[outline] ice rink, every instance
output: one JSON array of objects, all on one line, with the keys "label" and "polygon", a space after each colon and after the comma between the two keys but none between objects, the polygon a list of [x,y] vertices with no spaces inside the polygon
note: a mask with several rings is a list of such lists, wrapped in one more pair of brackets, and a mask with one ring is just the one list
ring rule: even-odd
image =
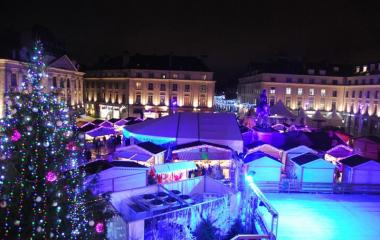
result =
[{"label": "ice rink", "polygon": [[358,240],[380,240],[380,195],[348,195],[326,194],[266,193],[266,197],[278,212],[279,216],[278,239],[283,240],[293,239],[298,240],[345,240],[349,239]]}]

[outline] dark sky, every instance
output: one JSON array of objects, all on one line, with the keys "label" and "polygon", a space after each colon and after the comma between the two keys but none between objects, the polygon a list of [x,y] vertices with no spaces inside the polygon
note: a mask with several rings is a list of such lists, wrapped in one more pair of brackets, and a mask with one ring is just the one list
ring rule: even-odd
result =
[{"label": "dark sky", "polygon": [[0,1],[0,28],[10,27],[19,30],[30,28],[34,24],[40,24],[50,29],[57,37],[65,43],[71,57],[87,65],[96,61],[97,57],[104,54],[116,55],[127,49],[130,53],[165,54],[172,52],[178,55],[208,55],[207,64],[217,73],[216,78],[224,82],[236,80],[235,76],[243,71],[250,60],[260,60],[279,54],[286,54],[290,56],[301,56],[313,60],[325,60],[337,62],[356,62],[380,59],[380,24],[378,7],[362,1],[253,1],[230,0],[226,1],[170,1],[156,0],[142,1],[115,0],[51,1]]}]

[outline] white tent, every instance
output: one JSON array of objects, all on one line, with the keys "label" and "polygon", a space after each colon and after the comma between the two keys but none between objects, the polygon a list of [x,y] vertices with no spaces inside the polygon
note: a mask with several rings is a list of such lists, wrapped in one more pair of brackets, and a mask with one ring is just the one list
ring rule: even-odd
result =
[{"label": "white tent", "polygon": [[329,125],[336,126],[336,127],[341,126],[343,125],[342,120],[342,118],[335,110],[328,116],[327,121]]},{"label": "white tent", "polygon": [[235,115],[230,113],[197,113],[183,112],[135,124],[130,126],[126,126],[123,131],[124,136],[128,138],[136,139],[140,141],[150,141],[159,145],[169,143],[181,144],[198,141],[208,142],[228,146],[238,152],[243,152],[243,142],[239,127],[237,123]]},{"label": "white tent", "polygon": [[359,184],[380,184],[380,163],[371,159],[363,157],[359,155],[354,155],[339,161],[343,166],[343,172],[342,179],[344,183]]},{"label": "white tent", "polygon": [[264,153],[269,155],[274,158],[281,161],[282,160],[282,156],[284,152],[284,151],[273,146],[269,144],[265,144],[249,149],[246,155],[251,154],[249,153],[260,151]]},{"label": "white tent", "polygon": [[288,119],[295,119],[296,117],[293,113],[288,110],[286,106],[285,106],[281,100],[279,100],[276,104],[270,107],[270,117]]},{"label": "white tent", "polygon": [[144,142],[142,143],[130,145],[125,147],[117,148],[113,155],[115,159],[135,161],[143,165],[148,166],[152,166],[156,164],[163,164],[164,160],[164,156],[166,151],[166,149],[152,143],[148,142]]},{"label": "white tent", "polygon": [[93,138],[103,136],[109,135],[113,135],[117,133],[114,129],[115,128],[109,127],[99,127],[90,131],[86,132],[86,136],[87,135]]},{"label": "white tent", "polygon": [[262,152],[253,152],[246,155],[244,159],[245,164],[248,172],[253,172],[254,173],[253,177],[255,182],[280,182],[282,163],[274,158]]},{"label": "white tent", "polygon": [[311,120],[306,114],[304,110],[304,109],[301,108],[298,113],[298,115],[295,120],[295,124],[300,125],[306,125],[310,124]]},{"label": "white tent", "polygon": [[306,153],[299,156],[292,158],[289,162],[287,169],[288,176],[296,178],[299,182],[304,183],[333,183],[334,177],[335,166],[329,162],[312,153]]}]

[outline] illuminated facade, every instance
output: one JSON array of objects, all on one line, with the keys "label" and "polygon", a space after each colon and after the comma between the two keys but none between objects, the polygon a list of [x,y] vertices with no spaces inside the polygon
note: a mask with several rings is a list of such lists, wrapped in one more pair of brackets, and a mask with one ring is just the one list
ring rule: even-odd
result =
[{"label": "illuminated facade", "polygon": [[270,69],[259,70],[252,71],[249,75],[239,79],[238,92],[238,99],[242,102],[247,102],[256,104],[262,90],[267,89],[268,101],[271,106],[280,100],[288,107],[293,110],[301,108],[314,111],[318,110],[328,112],[335,110],[340,112],[368,114],[370,116],[380,116],[380,63],[358,66],[353,69],[351,68],[343,71],[340,67],[336,66],[321,68],[306,68],[299,70],[292,71],[286,70],[282,71]]},{"label": "illuminated facade", "polygon": [[[124,66],[121,64],[115,69],[108,69],[104,67],[100,70],[96,70],[88,71],[85,78],[85,102],[86,112],[91,115],[103,118],[117,118],[135,115],[144,114],[144,117],[150,117],[154,118],[169,114],[170,112],[193,111],[207,112],[212,111],[214,94],[215,82],[213,79],[213,73],[209,71],[197,58],[188,57],[154,56],[147,56],[137,55],[127,59],[129,60]],[[198,66],[190,66],[185,63],[191,60],[195,61]],[[167,65],[165,59],[169,62]]]},{"label": "illuminated facade", "polygon": [[[84,73],[79,71],[73,62],[65,55],[59,58],[53,58],[47,55],[47,71],[48,77],[43,80],[43,86],[49,91],[53,89],[58,91],[61,99],[67,102],[68,105],[73,108],[83,108],[83,77]],[[4,102],[4,97],[7,92],[17,91],[21,90],[22,84],[26,78],[28,65],[26,62],[7,59],[0,59],[0,119],[4,116],[5,107]]]}]

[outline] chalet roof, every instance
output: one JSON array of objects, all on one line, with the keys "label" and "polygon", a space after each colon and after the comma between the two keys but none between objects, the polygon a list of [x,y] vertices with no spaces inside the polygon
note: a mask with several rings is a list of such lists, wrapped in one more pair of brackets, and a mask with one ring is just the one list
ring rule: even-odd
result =
[{"label": "chalet roof", "polygon": [[274,160],[274,161],[281,162],[277,159],[276,159],[268,154],[265,153],[261,151],[258,151],[250,153],[245,156],[243,161],[245,162],[243,163],[248,163],[255,160],[265,157],[267,157]]},{"label": "chalet roof", "polygon": [[160,146],[150,142],[141,142],[143,143],[139,143],[136,145],[150,152],[151,153],[155,154],[165,151],[166,149]]},{"label": "chalet roof", "polygon": [[301,166],[302,165],[306,164],[315,160],[320,159],[321,158],[317,155],[312,153],[307,153],[303,154],[299,156],[292,158],[291,160],[297,164]]},{"label": "chalet roof", "polygon": [[346,165],[352,167],[354,167],[360,165],[369,161],[371,161],[371,159],[361,156],[357,154],[355,154],[340,161],[341,164]]}]

